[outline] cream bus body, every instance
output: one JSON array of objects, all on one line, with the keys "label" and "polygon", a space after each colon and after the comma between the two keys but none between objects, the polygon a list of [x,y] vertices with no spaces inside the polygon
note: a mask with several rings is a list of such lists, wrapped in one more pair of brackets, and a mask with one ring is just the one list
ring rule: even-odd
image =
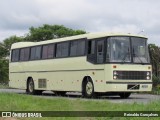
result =
[{"label": "cream bus body", "polygon": [[[146,37],[127,34],[113,34],[100,33],[96,34],[87,34],[70,37],[56,39],[39,42],[22,42],[13,44],[11,48],[11,54],[9,68],[9,86],[13,88],[24,89],[26,90],[32,87],[30,93],[34,93],[32,90],[41,92],[47,90],[55,91],[60,92],[67,92],[72,91],[79,92],[83,92],[83,84],[89,79],[91,83],[84,85],[86,92],[89,91],[85,97],[92,97],[94,93],[104,93],[108,92],[115,93],[127,93],[143,91],[151,91],[152,87],[151,68],[150,63],[144,64],[140,62],[140,64],[125,63],[123,59],[121,63],[113,62],[98,64],[91,62],[87,60],[88,50],[88,42],[93,40],[97,41],[102,38],[115,37],[119,37],[117,36],[124,37],[122,36],[131,37],[137,37],[146,39]],[[19,52],[23,48],[38,46],[42,46],[50,44],[57,44],[63,42],[73,41],[75,40],[79,40],[84,38],[85,42],[85,54],[81,56],[75,56],[77,57],[72,56],[49,59],[30,60],[24,61],[20,61],[12,62],[12,51],[19,48]],[[118,76],[119,71],[123,71],[125,76],[126,72],[131,76],[133,75],[127,71],[131,71],[135,74],[140,74],[137,72],[144,72],[150,77],[145,79],[118,79],[114,76]],[[31,86],[28,85],[29,80],[34,80]],[[87,87],[88,84],[91,88]],[[93,48],[97,50],[97,47]],[[106,54],[104,51],[102,54]],[[125,56],[122,58],[126,59]],[[102,48],[105,50],[107,48]]]}]

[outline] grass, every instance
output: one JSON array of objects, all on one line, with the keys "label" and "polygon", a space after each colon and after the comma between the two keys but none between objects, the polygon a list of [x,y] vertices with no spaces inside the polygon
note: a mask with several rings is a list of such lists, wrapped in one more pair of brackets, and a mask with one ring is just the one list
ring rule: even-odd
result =
[{"label": "grass", "polygon": [[[106,100],[107,101],[97,101],[90,99],[86,100],[78,98],[73,99],[57,98],[50,99],[32,96],[28,95],[24,95],[9,93],[0,93],[0,111],[46,111],[160,111],[160,101],[157,101],[146,104],[140,103],[142,104],[136,103],[131,104],[123,103],[120,104],[116,103],[111,103]],[[84,118],[64,117],[57,117],[53,119],[61,120],[62,119],[73,120],[77,119],[77,120],[81,119],[94,120],[106,120],[110,119],[119,120],[126,120],[131,119],[135,120],[139,118],[134,117],[134,118],[127,117],[129,118],[120,117],[122,118],[114,117],[115,118],[110,117],[106,118],[102,117],[98,118],[90,118],[86,117]],[[18,118],[18,120],[20,119],[21,120],[37,120],[37,118]],[[54,118],[48,118],[41,118],[41,120],[51,120]],[[150,119],[148,118],[140,118],[143,120]],[[156,118],[157,120],[159,119],[157,118]],[[3,119],[6,120],[8,119]]]}]

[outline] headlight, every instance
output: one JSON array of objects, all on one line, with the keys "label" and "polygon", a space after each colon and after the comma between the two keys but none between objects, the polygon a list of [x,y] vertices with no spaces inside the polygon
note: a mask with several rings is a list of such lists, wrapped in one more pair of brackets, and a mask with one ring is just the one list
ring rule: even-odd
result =
[{"label": "headlight", "polygon": [[117,75],[117,72],[115,71],[112,73],[115,75]]},{"label": "headlight", "polygon": [[113,76],[113,79],[117,79],[117,76]]},{"label": "headlight", "polygon": [[151,75],[150,74],[150,72],[147,72],[147,76]]},{"label": "headlight", "polygon": [[149,76],[146,77],[148,81],[150,78]]},{"label": "headlight", "polygon": [[117,75],[118,75],[117,71],[113,71],[113,79],[117,79]]}]

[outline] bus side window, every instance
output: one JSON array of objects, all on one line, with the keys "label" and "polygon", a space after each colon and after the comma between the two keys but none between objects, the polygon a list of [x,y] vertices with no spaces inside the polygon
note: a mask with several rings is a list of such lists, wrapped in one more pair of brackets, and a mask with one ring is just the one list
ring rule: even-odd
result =
[{"label": "bus side window", "polygon": [[37,60],[41,59],[41,46],[35,46],[37,47],[32,47],[31,50],[31,55],[30,59],[33,60]]},{"label": "bus side window", "polygon": [[48,57],[48,45],[44,45],[42,48],[42,59],[47,59]]},{"label": "bus side window", "polygon": [[94,54],[95,52],[95,41],[91,40],[89,41],[88,42],[88,54]]},{"label": "bus side window", "polygon": [[71,41],[70,48],[70,56],[76,56],[77,54],[77,49],[78,41]]},{"label": "bus side window", "polygon": [[78,41],[77,52],[77,56],[80,56],[85,54],[85,40],[80,40]]},{"label": "bus side window", "polygon": [[55,57],[54,56],[54,44],[50,44],[48,45],[44,45],[42,49],[42,59],[47,59]]},{"label": "bus side window", "polygon": [[103,63],[104,61],[104,40],[98,40],[97,43],[97,63]]},{"label": "bus side window", "polygon": [[56,46],[56,55],[57,59],[59,57],[68,57],[69,53],[69,42],[64,42],[62,43],[58,43]]},{"label": "bus side window", "polygon": [[95,48],[95,40],[90,40],[89,39],[88,44],[87,50],[88,48],[87,53],[87,61],[91,62],[92,63],[96,63],[96,59]]},{"label": "bus side window", "polygon": [[14,62],[20,61],[19,60],[19,49],[14,49],[16,50],[12,50],[11,61]]},{"label": "bus side window", "polygon": [[77,40],[75,41],[71,41],[70,50],[70,56],[81,56],[85,54],[85,40]]},{"label": "bus side window", "polygon": [[33,60],[35,59],[35,55],[36,47],[32,47],[31,50],[31,52],[30,59]]},{"label": "bus side window", "polygon": [[23,49],[20,49],[20,61],[24,61],[25,51],[24,47]]},{"label": "bus side window", "polygon": [[25,61],[29,60],[29,56],[30,48],[24,48],[20,50],[20,61]]},{"label": "bus side window", "polygon": [[69,53],[69,42],[64,42],[66,43],[62,43],[61,50],[61,57],[68,57]]},{"label": "bus side window", "polygon": [[54,44],[52,44],[48,46],[48,56],[47,57],[49,58],[53,58],[54,56]]}]

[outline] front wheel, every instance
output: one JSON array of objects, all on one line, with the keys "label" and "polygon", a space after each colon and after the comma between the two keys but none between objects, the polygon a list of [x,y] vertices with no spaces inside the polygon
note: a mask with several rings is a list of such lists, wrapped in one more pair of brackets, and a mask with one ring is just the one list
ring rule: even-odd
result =
[{"label": "front wheel", "polygon": [[128,97],[132,94],[131,93],[127,93],[123,92],[125,93],[119,93],[119,96],[123,99],[130,98]]},{"label": "front wheel", "polygon": [[34,94],[34,84],[33,79],[30,79],[27,84],[27,91],[26,89],[27,94]]},{"label": "front wheel", "polygon": [[82,95],[87,98],[90,98],[94,96],[94,87],[93,83],[91,79],[86,79],[88,80],[84,81],[83,86]]},{"label": "front wheel", "polygon": [[27,91],[26,89],[27,94],[36,95],[41,95],[43,91],[41,90],[35,90],[34,88],[34,84],[33,79],[30,79],[27,84]]}]

